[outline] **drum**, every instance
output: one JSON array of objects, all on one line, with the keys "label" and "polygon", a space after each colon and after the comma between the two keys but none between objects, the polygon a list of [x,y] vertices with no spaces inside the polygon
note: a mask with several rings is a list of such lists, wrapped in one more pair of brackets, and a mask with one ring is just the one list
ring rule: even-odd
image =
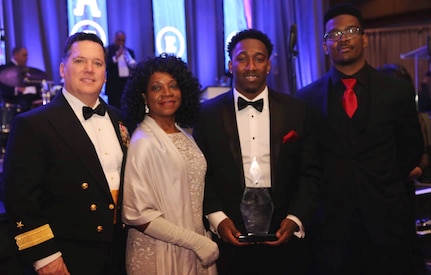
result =
[{"label": "drum", "polygon": [[58,85],[53,85],[53,83],[54,82],[50,81],[43,80],[41,84],[42,89],[41,90],[41,96],[42,100],[41,104],[44,105],[50,103],[51,99],[55,96],[59,89],[61,90],[62,86]]},{"label": "drum", "polygon": [[17,105],[10,103],[6,102],[2,102],[1,104],[0,102],[0,132],[3,133],[9,133],[10,129],[10,125],[14,117],[20,112],[20,108],[19,105]]}]

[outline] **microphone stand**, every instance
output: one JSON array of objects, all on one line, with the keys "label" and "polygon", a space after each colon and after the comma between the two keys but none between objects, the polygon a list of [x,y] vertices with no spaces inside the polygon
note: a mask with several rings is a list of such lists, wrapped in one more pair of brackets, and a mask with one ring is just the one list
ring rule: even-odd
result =
[{"label": "microphone stand", "polygon": [[289,84],[290,95],[291,94],[292,96],[296,96],[297,89],[296,72],[296,58],[299,52],[295,50],[295,49],[297,42],[297,28],[296,24],[293,24],[290,29],[289,43],[288,62]]},{"label": "microphone stand", "polygon": [[291,49],[289,52],[289,58],[288,56],[289,62],[289,75],[290,73],[289,82],[289,88],[292,96],[296,96],[297,87],[296,82],[296,59],[298,52],[294,50]]}]

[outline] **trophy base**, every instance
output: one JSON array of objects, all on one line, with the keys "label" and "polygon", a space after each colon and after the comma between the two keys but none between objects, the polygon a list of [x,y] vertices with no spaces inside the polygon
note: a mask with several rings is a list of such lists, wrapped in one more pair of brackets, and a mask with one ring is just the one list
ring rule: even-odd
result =
[{"label": "trophy base", "polygon": [[277,239],[276,235],[274,234],[256,233],[249,233],[246,235],[241,235],[238,237],[238,241],[241,242],[249,242],[256,243],[268,241],[276,241]]}]

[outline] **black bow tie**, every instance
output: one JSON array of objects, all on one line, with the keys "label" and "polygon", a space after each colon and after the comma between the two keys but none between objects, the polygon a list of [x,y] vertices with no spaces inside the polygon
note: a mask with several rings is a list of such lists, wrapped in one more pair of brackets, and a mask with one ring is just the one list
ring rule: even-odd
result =
[{"label": "black bow tie", "polygon": [[256,101],[247,101],[240,97],[238,97],[238,109],[241,110],[248,106],[249,105],[253,106],[254,108],[260,112],[262,112],[263,108],[263,99],[260,99]]},{"label": "black bow tie", "polygon": [[106,111],[106,105],[101,103],[94,109],[90,108],[92,107],[84,106],[83,109],[83,115],[85,120],[89,119],[93,114],[97,114],[101,116],[104,116]]}]

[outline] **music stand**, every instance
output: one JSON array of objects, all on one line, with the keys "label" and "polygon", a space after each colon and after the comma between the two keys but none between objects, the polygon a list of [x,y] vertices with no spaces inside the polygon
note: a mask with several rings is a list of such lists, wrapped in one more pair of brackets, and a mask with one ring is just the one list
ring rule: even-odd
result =
[{"label": "music stand", "polygon": [[418,66],[418,62],[420,59],[424,59],[428,60],[428,71],[431,71],[431,36],[427,36],[427,45],[418,48],[409,52],[400,54],[400,58],[403,59],[414,59],[415,75],[414,79],[415,83],[415,87],[418,88],[419,86]]}]

